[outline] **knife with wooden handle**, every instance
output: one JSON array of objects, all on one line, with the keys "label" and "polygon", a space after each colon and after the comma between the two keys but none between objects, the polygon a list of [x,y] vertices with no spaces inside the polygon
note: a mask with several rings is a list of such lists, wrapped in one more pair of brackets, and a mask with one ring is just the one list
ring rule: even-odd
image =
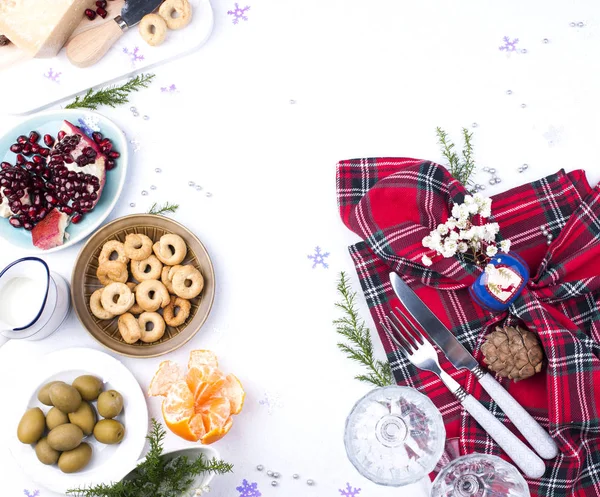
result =
[{"label": "knife with wooden handle", "polygon": [[468,369],[477,377],[482,386],[509,418],[535,451],[544,459],[552,459],[558,455],[558,447],[552,438],[516,400],[488,373],[483,370],[474,358],[456,338],[452,333],[419,298],[409,286],[395,273],[390,273],[389,277],[395,293],[406,309],[444,353],[450,362],[458,369]]},{"label": "knife with wooden handle", "polygon": [[114,18],[112,22],[103,23],[97,27],[87,30],[72,38],[66,46],[66,53],[69,60],[73,65],[83,68],[93,65],[99,61],[122,35],[126,30],[140,22],[143,17],[152,12],[161,4],[163,0],[127,0],[119,15]]}]

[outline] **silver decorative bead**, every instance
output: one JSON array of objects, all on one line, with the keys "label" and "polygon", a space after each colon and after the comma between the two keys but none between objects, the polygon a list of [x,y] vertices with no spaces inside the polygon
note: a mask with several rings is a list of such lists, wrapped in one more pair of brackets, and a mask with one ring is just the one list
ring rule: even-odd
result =
[{"label": "silver decorative bead", "polygon": [[570,25],[571,27],[575,27],[576,25],[576,23],[575,22],[571,22]]},{"label": "silver decorative bead", "polygon": [[133,208],[137,205],[133,202],[132,202],[129,204],[131,208]]},{"label": "silver decorative bead", "polygon": [[495,183],[495,178],[491,178],[489,181],[490,186],[491,185],[494,185]]},{"label": "silver decorative bead", "polygon": [[148,115],[144,115],[143,118],[145,120],[149,120],[149,116]]},{"label": "silver decorative bead", "polygon": [[275,487],[276,486],[278,485],[278,482],[276,481],[271,481],[271,486]]},{"label": "silver decorative bead", "polygon": [[527,49],[521,49],[521,51],[519,51],[523,54],[526,54],[527,53]]},{"label": "silver decorative bead", "polygon": [[155,168],[155,172],[157,173],[161,173],[162,172],[161,168]]},{"label": "silver decorative bead", "polygon": [[524,163],[526,164],[524,164],[521,166],[523,170],[529,169],[527,168],[529,167],[528,164]]},{"label": "silver decorative bead", "polygon": [[580,22],[576,25],[579,27],[584,27],[584,23],[582,22]]},{"label": "silver decorative bead", "polygon": [[502,182],[502,179],[500,177],[496,177],[495,180],[497,184]]},{"label": "silver decorative bead", "polygon": [[269,470],[268,472],[267,470],[267,474],[270,478],[271,477],[273,476],[273,472]]},{"label": "silver decorative bead", "polygon": [[507,96],[508,95],[512,95],[513,91],[512,93],[512,89],[511,91],[510,89],[506,91]]},{"label": "silver decorative bead", "polygon": [[547,237],[548,240],[552,240],[553,239],[553,235],[552,234],[548,234]]},{"label": "silver decorative bead", "polygon": [[197,191],[201,191],[202,190],[202,186],[198,185],[195,187]]},{"label": "silver decorative bead", "polygon": [[141,194],[143,195],[141,196],[147,196],[148,194],[149,193],[145,190],[142,190]]},{"label": "silver decorative bead", "polygon": [[152,190],[156,190],[156,186],[155,185],[151,185],[150,189]]},{"label": "silver decorative bead", "polygon": [[522,103],[521,106],[521,108],[526,108],[527,105],[524,103]]},{"label": "silver decorative bead", "polygon": [[299,479],[300,475],[298,474],[293,474],[293,479]]},{"label": "silver decorative bead", "polygon": [[310,479],[309,479],[306,481],[307,485],[312,486],[315,484],[314,480]]},{"label": "silver decorative bead", "polygon": [[480,187],[477,189],[481,190],[485,190],[486,188],[486,186],[482,184],[477,186]]},{"label": "silver decorative bead", "polygon": [[488,167],[484,167],[483,170],[485,172],[490,172],[490,168]]},{"label": "silver decorative bead", "polygon": [[549,233],[546,229],[542,229],[542,235],[544,236],[548,236],[549,234]]},{"label": "silver decorative bead", "polygon": [[264,470],[264,466],[262,465],[257,465],[256,469],[259,471],[263,471]]},{"label": "silver decorative bead", "polygon": [[132,106],[131,108],[130,106],[130,110],[131,112],[135,112],[137,111],[136,107]]},{"label": "silver decorative bead", "polygon": [[545,44],[548,44],[549,43],[549,39],[545,38],[541,41]]},{"label": "silver decorative bead", "polygon": [[289,102],[289,103],[293,105],[297,103],[296,102],[294,99],[290,99]]},{"label": "silver decorative bead", "polygon": [[489,172],[493,174],[497,173],[496,172],[495,168],[489,168]]},{"label": "silver decorative bead", "polygon": [[189,180],[188,185],[191,187],[195,186],[195,183],[192,181],[190,181]]},{"label": "silver decorative bead", "polygon": [[276,472],[274,472],[273,475],[274,478],[278,478],[280,477],[280,473]]},{"label": "silver decorative bead", "polygon": [[212,193],[210,192],[206,192],[206,197],[212,197]]},{"label": "silver decorative bead", "polygon": [[138,117],[139,115],[140,114],[136,111],[134,111],[133,114],[134,117]]},{"label": "silver decorative bead", "polygon": [[548,244],[546,245],[550,245],[552,242],[552,240],[548,239],[546,243]]},{"label": "silver decorative bead", "polygon": [[478,126],[478,123],[474,122],[473,124],[472,122],[472,127],[475,128],[479,127]]}]

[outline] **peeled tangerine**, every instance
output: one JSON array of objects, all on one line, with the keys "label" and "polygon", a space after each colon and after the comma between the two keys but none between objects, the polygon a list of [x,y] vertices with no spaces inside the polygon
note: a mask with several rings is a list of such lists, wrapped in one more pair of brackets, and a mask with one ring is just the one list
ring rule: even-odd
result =
[{"label": "peeled tangerine", "polygon": [[210,351],[196,350],[190,353],[187,374],[183,373],[177,364],[168,360],[161,363],[150,385],[148,393],[151,396],[163,396],[162,412],[166,424],[172,432],[189,441],[199,441],[203,444],[211,444],[226,435],[233,423],[232,416],[241,412],[245,397],[245,393],[239,380],[232,374],[226,375],[218,369],[217,357]]}]

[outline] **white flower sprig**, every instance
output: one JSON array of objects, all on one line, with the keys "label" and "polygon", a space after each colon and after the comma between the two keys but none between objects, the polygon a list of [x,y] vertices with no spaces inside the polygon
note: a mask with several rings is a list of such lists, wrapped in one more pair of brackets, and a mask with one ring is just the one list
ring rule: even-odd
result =
[{"label": "white flower sprig", "polygon": [[421,257],[422,263],[426,266],[430,266],[435,258],[442,257],[447,258],[457,256],[463,257],[479,265],[487,263],[491,257],[495,256],[500,251],[506,253],[510,251],[511,241],[507,239],[497,242],[497,238],[499,234],[499,223],[486,223],[475,225],[472,220],[477,214],[482,222],[491,215],[492,200],[477,193],[472,196],[466,195],[462,204],[455,204],[452,209],[451,216],[445,223],[441,224],[427,236],[423,238],[422,245],[430,250]]}]

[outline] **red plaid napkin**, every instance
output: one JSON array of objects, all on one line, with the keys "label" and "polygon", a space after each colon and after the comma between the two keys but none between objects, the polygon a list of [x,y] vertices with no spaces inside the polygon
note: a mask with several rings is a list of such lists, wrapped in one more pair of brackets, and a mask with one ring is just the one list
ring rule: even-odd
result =
[{"label": "red plaid napkin", "polygon": [[[462,408],[434,374],[418,370],[395,351],[378,323],[398,302],[389,283],[388,272],[393,269],[404,279],[483,365],[480,347],[483,337],[499,323],[522,324],[538,334],[545,350],[547,365],[543,373],[517,383],[502,380],[502,384],[551,434],[559,446],[560,454],[555,460],[547,461],[547,471],[540,480],[527,480],[533,496],[600,496],[600,187],[590,188],[583,171],[561,172],[494,196],[490,221],[499,223],[501,236],[511,239],[513,250],[519,253],[530,266],[532,277],[524,292],[504,314],[493,314],[479,307],[469,298],[468,289],[482,269],[456,259],[437,259],[429,269],[421,265],[422,238],[449,216],[453,204],[462,202],[467,190],[442,167],[427,161],[404,158],[377,158],[341,161],[337,170],[337,192],[340,211],[344,223],[364,240],[350,249],[364,293],[397,382],[416,388],[432,399],[444,417],[448,437],[459,436],[461,454],[476,452],[503,455],[495,443]],[[469,372],[459,372],[440,354],[441,365],[517,435],[512,425]],[[541,231],[543,227],[555,237],[550,247]]]}]

